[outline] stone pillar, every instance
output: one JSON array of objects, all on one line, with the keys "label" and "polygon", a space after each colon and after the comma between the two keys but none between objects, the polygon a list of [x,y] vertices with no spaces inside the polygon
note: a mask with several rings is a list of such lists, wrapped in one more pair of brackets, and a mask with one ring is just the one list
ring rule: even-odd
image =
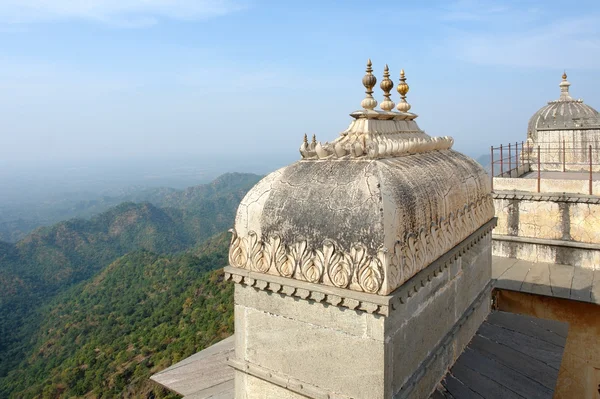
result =
[{"label": "stone pillar", "polygon": [[231,267],[226,268],[226,278],[235,281],[235,357],[229,360],[236,371],[236,398],[365,398],[427,398],[460,354],[490,310],[491,249],[490,243],[493,220],[484,225],[389,295],[383,296],[330,287]]}]

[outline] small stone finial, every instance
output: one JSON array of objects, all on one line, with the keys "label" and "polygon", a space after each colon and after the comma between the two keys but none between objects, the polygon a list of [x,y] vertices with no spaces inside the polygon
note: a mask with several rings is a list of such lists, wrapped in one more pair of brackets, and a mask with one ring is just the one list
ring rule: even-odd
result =
[{"label": "small stone finial", "polygon": [[406,100],[406,95],[409,90],[409,86],[406,82],[405,73],[403,68],[400,73],[400,82],[397,87],[397,91],[401,96],[401,102],[397,106],[398,111],[403,112],[408,112],[411,108],[410,104]]},{"label": "small stone finial", "polygon": [[562,80],[559,86],[560,86],[561,93],[560,96],[560,100],[568,101],[572,99],[569,93],[569,90],[570,82],[567,81],[567,76],[566,71],[564,71],[562,76]]},{"label": "small stone finial", "polygon": [[305,132],[303,140],[304,144],[308,145],[308,140],[307,135]]},{"label": "small stone finial", "polygon": [[312,144],[316,144],[316,134],[313,134],[312,139]]},{"label": "small stone finial", "polygon": [[366,73],[362,80],[362,83],[366,89],[366,97],[362,100],[361,105],[364,109],[373,110],[377,105],[377,101],[372,97],[373,92],[373,88],[376,84],[377,81],[375,76],[372,73],[372,64],[370,58],[367,63]]},{"label": "small stone finial", "polygon": [[394,108],[395,104],[390,97],[390,93],[393,88],[393,81],[389,77],[389,69],[387,63],[384,68],[384,77],[381,83],[380,82],[380,87],[384,93],[384,101],[381,102],[380,108],[385,111],[390,111]]}]

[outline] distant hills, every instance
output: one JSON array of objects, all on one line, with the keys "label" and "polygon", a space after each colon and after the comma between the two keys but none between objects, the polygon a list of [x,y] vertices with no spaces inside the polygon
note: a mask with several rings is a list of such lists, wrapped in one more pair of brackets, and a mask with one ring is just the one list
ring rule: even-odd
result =
[{"label": "distant hills", "polygon": [[[151,198],[152,202],[124,202],[88,219],[72,219],[36,229],[14,244],[0,241],[0,360],[0,397],[7,395],[12,386],[34,386],[34,377],[25,377],[31,367],[45,368],[64,363],[53,356],[40,356],[40,346],[48,331],[59,327],[71,331],[69,327],[47,324],[58,323],[76,315],[65,315],[72,309],[91,323],[85,331],[69,338],[79,342],[97,329],[96,322],[87,319],[93,309],[78,301],[87,286],[91,287],[111,283],[107,290],[120,281],[128,281],[126,285],[111,294],[116,301],[115,320],[127,319],[130,315],[118,313],[126,308],[125,303],[141,305],[157,295],[180,295],[209,270],[223,266],[226,258],[226,239],[222,237],[208,247],[202,245],[208,239],[232,226],[236,209],[242,197],[260,179],[258,175],[236,173],[223,175],[209,184],[192,187],[185,190],[163,190]],[[63,391],[77,396],[64,378],[53,376],[58,382],[52,394],[38,397],[61,397]],[[177,265],[182,281],[174,283],[179,277],[161,275],[159,265],[165,266],[164,273],[169,272],[172,264]],[[148,312],[161,312],[172,321],[176,310],[153,306]],[[146,287],[132,297],[126,287],[135,287],[138,282]],[[62,305],[63,312],[58,319],[46,316]],[[176,294],[167,288],[166,284],[181,284]],[[145,276],[144,269],[156,265],[152,277]],[[117,270],[122,274],[118,280],[112,280]],[[113,319],[98,318],[97,323],[108,322]],[[61,335],[50,339],[55,343],[63,339]],[[71,348],[60,355],[69,357]],[[202,343],[194,341],[192,346],[196,348]],[[33,394],[14,397],[37,397]],[[89,297],[90,305],[97,297]],[[21,380],[28,381],[25,385],[19,385]],[[24,356],[30,360],[22,363]],[[65,346],[63,341],[56,348]]]},{"label": "distant hills", "polygon": [[0,241],[11,242],[15,243],[23,238],[37,227],[50,225],[73,218],[90,218],[124,202],[148,202],[157,207],[169,207],[185,209],[189,206],[195,207],[206,206],[205,200],[212,200],[218,198],[226,199],[232,195],[235,197],[236,191],[245,187],[249,188],[256,183],[258,176],[253,174],[237,173],[229,173],[221,176],[210,183],[191,187],[184,190],[178,190],[171,188],[152,188],[134,187],[121,191],[118,195],[104,196],[81,193],[65,194],[61,196],[54,195],[49,197],[41,203],[14,205],[0,204]]}]

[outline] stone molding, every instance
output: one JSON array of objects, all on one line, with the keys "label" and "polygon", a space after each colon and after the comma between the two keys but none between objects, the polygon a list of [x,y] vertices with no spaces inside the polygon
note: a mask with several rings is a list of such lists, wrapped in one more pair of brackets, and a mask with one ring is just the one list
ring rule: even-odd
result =
[{"label": "stone molding", "polygon": [[461,242],[418,273],[389,295],[380,295],[354,291],[347,289],[311,283],[304,281],[251,271],[229,266],[224,268],[225,280],[248,286],[256,289],[315,302],[327,306],[332,306],[370,313],[387,317],[391,311],[398,309],[406,303],[414,294],[427,285],[454,261],[485,237],[489,235],[496,224],[496,218],[492,218]]},{"label": "stone molding", "polygon": [[455,141],[450,136],[438,137],[430,137],[419,131],[405,131],[400,133],[382,134],[373,135],[369,134],[346,134],[329,143],[314,142],[309,144],[306,140],[300,147],[300,152],[304,160],[345,159],[358,158],[377,159],[394,157],[438,150],[449,150]]},{"label": "stone molding", "polygon": [[518,200],[535,201],[547,201],[558,202],[575,203],[596,204],[600,204],[600,196],[591,196],[583,194],[579,194],[565,193],[561,194],[551,193],[537,193],[535,194],[523,192],[505,191],[496,191],[492,193],[494,199]]},{"label": "stone molding", "polygon": [[324,240],[318,248],[310,248],[305,239],[291,244],[284,243],[280,237],[276,235],[260,239],[255,232],[250,231],[246,237],[240,237],[234,229],[230,230],[232,234],[229,256],[229,263],[232,267],[314,283],[362,292],[383,295],[387,295],[470,235],[474,231],[494,217],[493,199],[491,195],[485,195],[478,200],[432,223],[417,230],[406,233],[401,241],[397,241],[392,251],[382,246],[378,249],[376,254],[372,254],[363,243],[355,243],[349,249],[342,248],[333,240]]},{"label": "stone molding", "polygon": [[351,397],[341,394],[330,392],[319,387],[285,375],[285,374],[272,370],[263,367],[245,360],[241,360],[236,358],[228,358],[227,363],[236,370],[263,380],[309,398],[316,399],[352,399]]}]

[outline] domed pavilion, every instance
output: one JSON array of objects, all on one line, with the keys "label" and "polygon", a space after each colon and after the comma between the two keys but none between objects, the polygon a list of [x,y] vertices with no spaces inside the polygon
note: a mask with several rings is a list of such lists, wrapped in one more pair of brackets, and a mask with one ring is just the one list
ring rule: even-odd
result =
[{"label": "domed pavilion", "polygon": [[[529,120],[527,134],[527,142],[531,157],[536,158],[538,145],[540,149],[540,162],[542,170],[560,170],[573,171],[586,170],[589,166],[589,147],[592,146],[592,152],[600,151],[600,113],[592,107],[584,103],[582,99],[574,99],[569,92],[570,83],[567,79],[567,74],[563,73],[560,85],[560,97],[556,100],[550,101],[536,112]],[[600,165],[593,165],[594,170],[598,170]]]}]

